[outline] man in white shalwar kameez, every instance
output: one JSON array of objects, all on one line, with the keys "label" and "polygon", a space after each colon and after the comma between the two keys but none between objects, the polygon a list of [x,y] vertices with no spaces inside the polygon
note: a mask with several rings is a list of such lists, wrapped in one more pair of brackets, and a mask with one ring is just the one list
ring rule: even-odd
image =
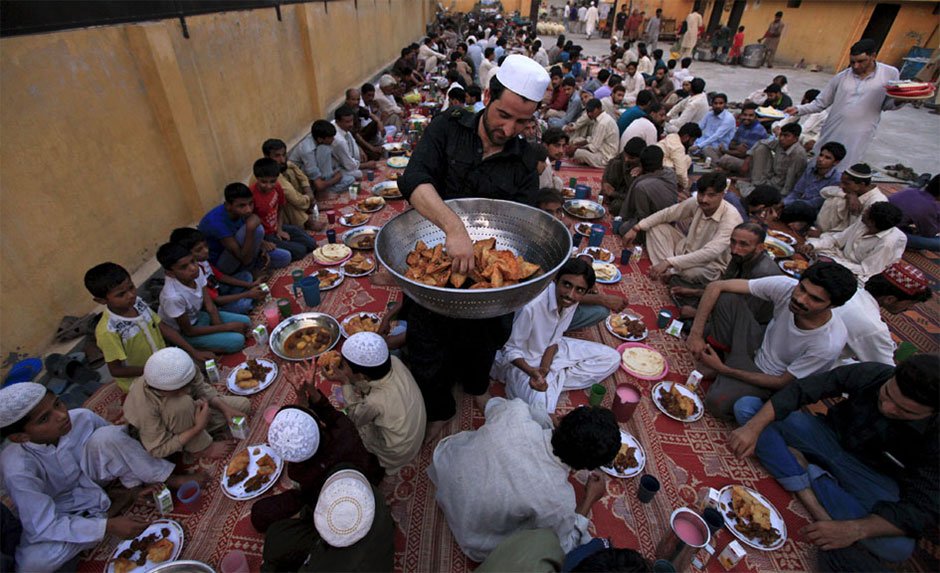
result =
[{"label": "man in white shalwar kameez", "polygon": [[848,165],[862,162],[879,123],[882,111],[899,109],[898,102],[886,95],[886,88],[889,82],[898,80],[899,72],[896,68],[876,61],[877,47],[871,39],[862,39],[850,48],[850,67],[840,72],[832,78],[816,99],[809,103],[788,108],[785,113],[800,116],[819,112],[828,108],[829,114],[824,123],[814,149],[818,156],[822,145],[830,141],[842,143],[848,152],[841,163]]},{"label": "man in white shalwar kameez", "polygon": [[[428,474],[436,486],[436,499],[458,544],[467,556],[476,561],[482,561],[506,538],[520,530],[531,529],[550,529],[556,534],[565,553],[591,539],[588,515],[594,502],[603,497],[606,487],[605,478],[592,474],[588,481],[584,498],[579,505],[568,477],[571,470],[591,469],[611,463],[620,447],[619,428],[613,414],[607,409],[596,407],[577,408],[560,420],[557,430],[552,431],[552,421],[542,408],[531,406],[517,399],[490,398],[484,407],[486,421],[478,430],[461,432],[443,439],[435,449]],[[585,443],[582,437],[591,435],[591,443]]]},{"label": "man in white shalwar kameez", "polygon": [[699,31],[703,23],[703,18],[697,11],[693,10],[687,17],[685,21],[688,30],[682,36],[680,45],[681,51],[681,57],[692,57],[692,52],[696,45],[699,37]]},{"label": "man in white shalwar kameez", "polygon": [[124,538],[134,537],[143,531],[149,523],[136,517],[108,517],[111,501],[102,487],[117,478],[127,488],[164,482],[175,488],[193,476],[170,476],[175,464],[149,456],[138,441],[127,435],[126,426],[115,426],[87,409],[70,410],[41,384],[21,383],[0,390],[0,432],[11,441],[0,455],[0,469],[4,484],[19,514],[23,532],[15,557],[18,571],[38,572],[55,571],[73,559],[82,551],[94,547],[109,533]]},{"label": "man in white shalwar kameez", "polygon": [[587,39],[591,39],[596,28],[599,18],[599,14],[594,2],[591,3],[585,14],[585,23]]},{"label": "man in white shalwar kameez", "polygon": [[616,350],[603,344],[564,337],[563,333],[568,329],[581,298],[594,286],[595,276],[591,265],[580,259],[571,259],[562,267],[553,283],[515,315],[510,339],[497,354],[490,376],[505,383],[507,397],[518,398],[553,414],[562,391],[586,388],[610,376],[619,367],[620,355]]}]

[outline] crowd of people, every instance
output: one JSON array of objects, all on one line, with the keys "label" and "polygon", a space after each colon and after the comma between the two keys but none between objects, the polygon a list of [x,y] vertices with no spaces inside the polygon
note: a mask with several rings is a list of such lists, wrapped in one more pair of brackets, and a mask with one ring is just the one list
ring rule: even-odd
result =
[{"label": "crowd of people", "polygon": [[[406,47],[379,80],[346,90],[343,103],[291,150],[280,138],[264,141],[249,182],[226,185],[223,202],[207,212],[195,228],[175,228],[155,255],[166,275],[156,312],[139,297],[128,270],[107,261],[88,270],[84,286],[105,309],[95,335],[116,384],[127,394],[119,427],[82,408],[70,410],[41,384],[21,383],[0,390],[0,432],[10,442],[0,455],[0,469],[23,528],[14,554],[18,571],[57,571],[108,535],[132,538],[147,527],[103,488],[116,479],[135,496],[209,475],[176,473],[177,461],[229,456],[228,420],[251,412],[247,398],[220,395],[200,370],[204,361],[242,350],[269,272],[310,257],[321,229],[317,199],[345,191],[378,165],[386,137],[406,128],[416,89],[438,98],[441,109],[424,130],[397,185],[412,207],[444,231],[454,273],[471,271],[475,247],[463,223],[443,201],[463,197],[508,199],[532,205],[560,218],[567,189],[556,173],[563,161],[599,169],[603,197],[625,249],[643,243],[650,260],[649,277],[667,289],[684,321],[687,344],[706,380],[705,405],[711,415],[738,423],[727,443],[736,456],[756,455],[766,469],[805,505],[814,522],[800,534],[839,569],[872,570],[910,557],[916,538],[938,521],[940,364],[937,354],[917,354],[896,365],[892,337],[880,314],[905,312],[933,295],[925,274],[901,259],[906,248],[937,250],[939,178],[890,196],[878,189],[862,157],[883,110],[895,108],[883,87],[898,71],[879,62],[870,39],[851,46],[850,67],[793,107],[783,75],[754,92],[734,115],[726,96],[695,74],[690,56],[669,60],[657,45],[662,10],[653,15],[617,13],[610,55],[593,63],[564,35],[547,48],[528,28],[498,18],[474,25],[463,39],[452,26]],[[444,516],[462,550],[485,571],[528,570],[540,564],[563,571],[649,571],[651,564],[633,549],[612,547],[589,533],[591,505],[606,494],[604,478],[592,472],[579,502],[569,472],[610,465],[620,447],[620,429],[612,412],[597,405],[556,413],[560,395],[606,380],[621,364],[615,349],[564,334],[595,325],[628,305],[626,297],[601,293],[591,261],[575,256],[564,264],[545,290],[514,314],[487,319],[458,319],[424,308],[406,297],[395,315],[408,320],[402,356],[385,317],[378,333],[358,333],[346,339],[336,365],[286,367],[283,376],[298,388],[299,402],[281,408],[271,423],[267,442],[285,461],[295,488],[253,503],[250,521],[265,537],[263,570],[392,570],[395,526],[378,486],[386,474],[412,462],[423,445],[436,444],[428,471]],[[367,521],[339,534],[316,519],[342,479],[371,510]],[[790,234],[806,264],[797,277],[786,276],[764,248],[769,230]],[[470,396],[486,418],[481,428],[439,439],[456,410],[454,385]],[[342,415],[316,387],[320,379],[341,382],[348,415]],[[799,407],[842,394],[848,397],[822,417],[806,414]],[[589,5],[579,32],[591,37],[597,25],[597,7]],[[762,105],[788,113],[782,121],[757,116]],[[489,395],[491,379],[505,385],[506,399]],[[566,22],[582,18],[566,7]]]}]

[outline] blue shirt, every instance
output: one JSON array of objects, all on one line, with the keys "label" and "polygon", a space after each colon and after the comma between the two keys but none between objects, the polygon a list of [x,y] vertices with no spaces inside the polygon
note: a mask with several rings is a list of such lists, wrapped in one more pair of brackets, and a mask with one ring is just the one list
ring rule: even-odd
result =
[{"label": "blue shirt", "polygon": [[703,135],[695,141],[695,145],[700,148],[723,146],[727,147],[735,133],[735,118],[728,110],[724,110],[717,116],[712,112],[707,113],[700,123]]},{"label": "blue shirt", "polygon": [[481,64],[483,55],[483,51],[479,44],[475,43],[469,46],[468,45],[467,53],[474,65],[474,71],[478,70]]},{"label": "blue shirt", "polygon": [[767,129],[755,120],[750,126],[746,126],[742,123],[737,129],[734,134],[732,141],[738,144],[743,144],[747,146],[749,150],[760,141],[769,137]]},{"label": "blue shirt", "polygon": [[503,47],[496,45],[494,48],[494,55],[497,62],[503,55],[505,53],[505,49]]},{"label": "blue shirt", "polygon": [[244,225],[244,220],[231,218],[225,208],[225,204],[221,204],[207,212],[198,225],[198,229],[206,236],[206,240],[209,251],[209,263],[215,265],[225,248],[221,243],[221,239],[234,236],[239,229]]},{"label": "blue shirt", "polygon": [[837,168],[833,167],[822,177],[818,177],[815,171],[815,161],[810,161],[803,174],[796,182],[792,190],[784,199],[784,204],[787,205],[800,201],[808,203],[816,209],[820,209],[824,201],[820,194],[821,188],[840,185],[841,174]]},{"label": "blue shirt", "polygon": [[593,93],[595,98],[600,99],[610,96],[613,90],[607,84],[597,88]]},{"label": "blue shirt", "polygon": [[621,136],[630,124],[635,120],[645,116],[646,114],[644,110],[637,106],[633,106],[625,110],[618,119],[617,125]]}]

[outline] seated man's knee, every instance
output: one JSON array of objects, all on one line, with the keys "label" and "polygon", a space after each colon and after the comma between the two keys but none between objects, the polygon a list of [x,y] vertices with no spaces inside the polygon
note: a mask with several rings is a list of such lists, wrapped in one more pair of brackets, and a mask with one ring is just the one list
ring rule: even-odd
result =
[{"label": "seated man's knee", "polygon": [[745,396],[737,400],[733,406],[733,411],[736,422],[742,426],[748,422],[761,408],[764,402],[759,398],[752,396]]},{"label": "seated man's knee", "polygon": [[706,411],[713,416],[720,419],[729,419],[733,417],[733,408],[734,404],[733,399],[718,392],[714,392],[714,387],[707,392],[704,400]]}]

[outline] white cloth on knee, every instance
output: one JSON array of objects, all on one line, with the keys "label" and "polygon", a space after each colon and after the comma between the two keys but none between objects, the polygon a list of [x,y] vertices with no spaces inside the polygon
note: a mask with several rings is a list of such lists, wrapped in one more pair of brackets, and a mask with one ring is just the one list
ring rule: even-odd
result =
[{"label": "white cloth on knee", "polygon": [[508,398],[519,398],[530,404],[545,408],[548,413],[554,413],[562,391],[586,388],[606,378],[615,372],[620,363],[620,355],[616,350],[603,344],[571,338],[563,337],[558,342],[558,350],[553,360],[549,374],[545,378],[549,388],[543,392],[531,388],[528,375],[505,359],[504,352],[498,353],[494,365],[494,377],[506,383],[506,390]]}]

